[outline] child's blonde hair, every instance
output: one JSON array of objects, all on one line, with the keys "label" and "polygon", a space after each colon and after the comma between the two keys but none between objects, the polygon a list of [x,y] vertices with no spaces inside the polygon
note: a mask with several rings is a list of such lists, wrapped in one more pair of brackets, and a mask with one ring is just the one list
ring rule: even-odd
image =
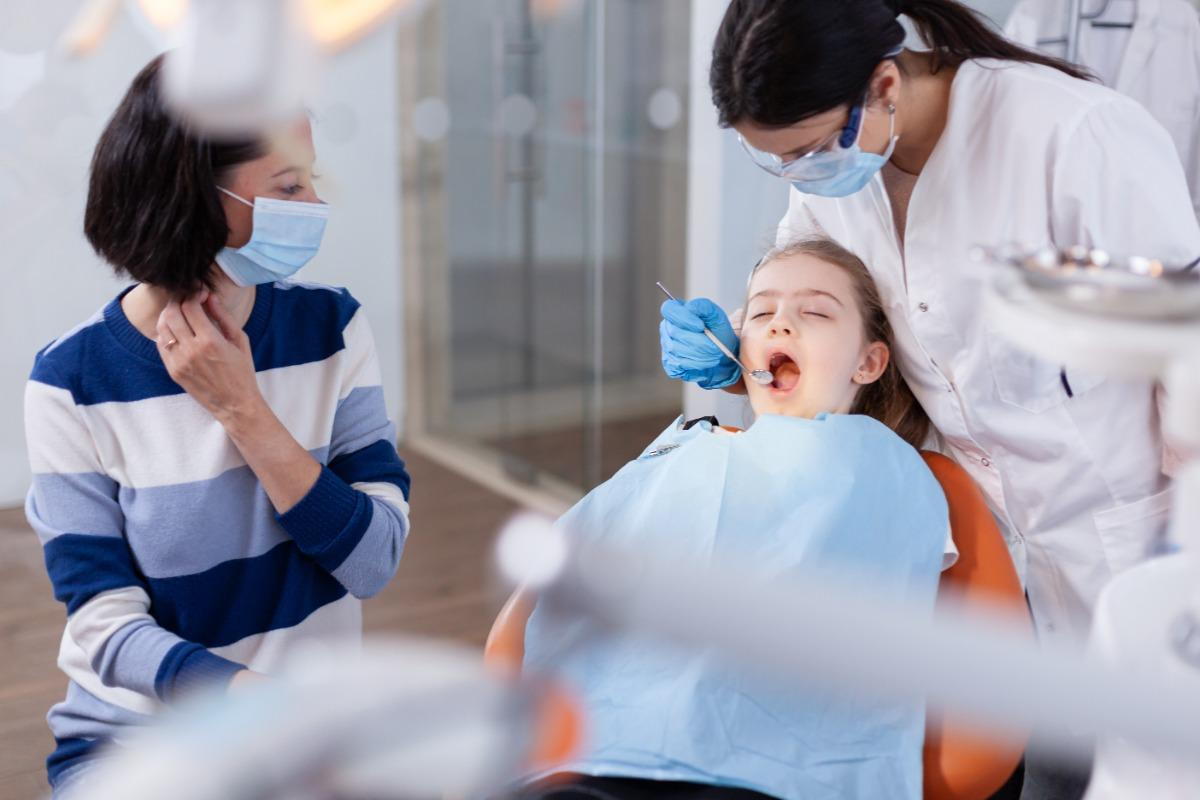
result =
[{"label": "child's blonde hair", "polygon": [[810,255],[843,270],[850,277],[855,289],[856,299],[863,322],[863,333],[867,342],[882,342],[889,348],[889,357],[886,369],[877,381],[859,388],[850,413],[867,415],[885,424],[916,449],[922,447],[929,433],[930,421],[900,374],[895,356],[894,335],[886,314],[875,282],[863,261],[851,252],[827,237],[806,237],[772,249],[755,267],[751,277],[768,264],[781,259],[803,254]]}]

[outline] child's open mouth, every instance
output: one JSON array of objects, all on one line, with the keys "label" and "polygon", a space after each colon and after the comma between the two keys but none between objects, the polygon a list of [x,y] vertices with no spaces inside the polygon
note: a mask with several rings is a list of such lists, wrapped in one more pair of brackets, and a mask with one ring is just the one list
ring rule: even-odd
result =
[{"label": "child's open mouth", "polygon": [[771,385],[774,389],[786,392],[792,390],[798,382],[800,374],[798,366],[791,357],[784,353],[774,353],[769,362],[769,367],[774,376],[774,380]]}]

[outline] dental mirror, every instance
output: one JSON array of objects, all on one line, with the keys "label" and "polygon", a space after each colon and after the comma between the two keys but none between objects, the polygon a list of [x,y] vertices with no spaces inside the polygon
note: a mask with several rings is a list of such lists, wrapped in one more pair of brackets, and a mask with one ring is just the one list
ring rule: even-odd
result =
[{"label": "dental mirror", "polygon": [[[769,370],[761,369],[750,370],[705,326],[704,333],[711,342],[725,355],[735,362],[745,375],[760,385],[770,385],[774,380],[774,376]],[[677,300],[661,282],[656,282],[657,287],[671,300]]]}]

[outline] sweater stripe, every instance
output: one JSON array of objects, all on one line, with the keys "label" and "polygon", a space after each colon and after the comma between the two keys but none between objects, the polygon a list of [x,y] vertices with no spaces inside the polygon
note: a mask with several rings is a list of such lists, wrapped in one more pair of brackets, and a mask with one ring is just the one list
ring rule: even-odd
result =
[{"label": "sweater stripe", "polygon": [[395,449],[371,333],[359,304],[344,290],[285,282],[259,287],[246,327],[260,390],[280,422],[323,467],[319,480],[288,513],[280,516],[218,421],[169,377],[153,342],[132,327],[121,308],[121,295],[93,317],[40,352],[26,388],[26,431],[34,477],[25,510],[42,543],[49,578],[68,615],[58,663],[71,680],[67,697],[48,717],[61,750],[49,762],[55,773],[91,756],[95,743],[119,737],[122,729],[201,685],[226,683],[238,669],[275,670],[298,641],[318,639],[345,647],[361,638],[361,598],[376,593],[393,577],[407,537],[409,477]]}]

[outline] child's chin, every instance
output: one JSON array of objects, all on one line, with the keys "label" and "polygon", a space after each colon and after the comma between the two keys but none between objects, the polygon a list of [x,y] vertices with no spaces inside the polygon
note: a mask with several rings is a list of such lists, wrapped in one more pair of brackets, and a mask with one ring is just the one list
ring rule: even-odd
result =
[{"label": "child's chin", "polygon": [[756,415],[771,414],[783,416],[800,417],[806,416],[798,397],[792,394],[765,393],[751,403]]}]

